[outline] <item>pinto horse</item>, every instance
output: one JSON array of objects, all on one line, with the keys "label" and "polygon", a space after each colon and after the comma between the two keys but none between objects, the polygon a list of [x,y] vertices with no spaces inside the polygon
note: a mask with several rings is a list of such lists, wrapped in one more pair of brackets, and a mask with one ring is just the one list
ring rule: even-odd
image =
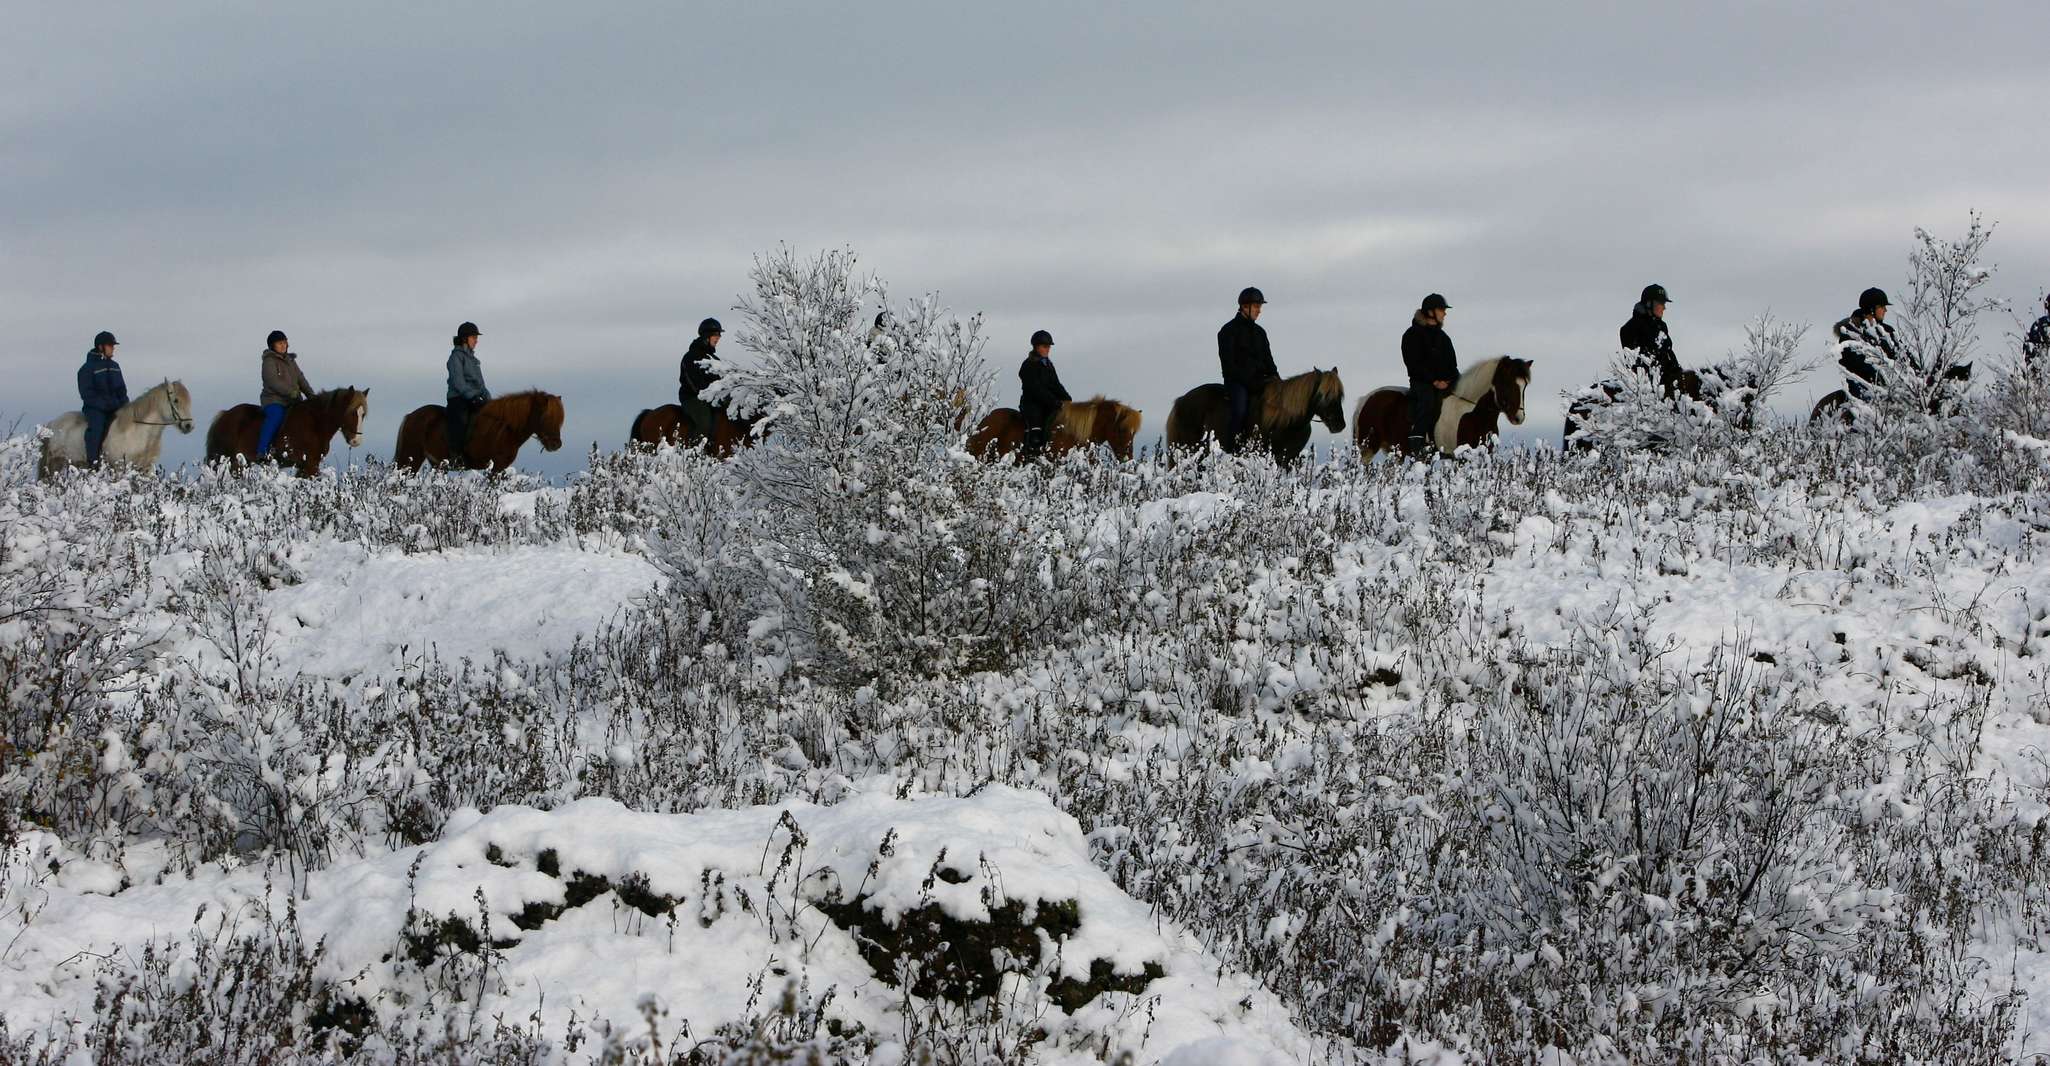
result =
[{"label": "pinto horse", "polygon": [[[1334,434],[1345,431],[1344,388],[1337,369],[1327,371],[1317,369],[1274,382],[1262,391],[1248,413],[1249,421],[1240,450],[1255,441],[1283,465],[1293,464],[1310,438],[1313,420],[1320,421]],[[1172,447],[1199,448],[1207,435],[1223,440],[1229,422],[1229,395],[1224,385],[1212,383],[1190,390],[1175,401],[1166,424],[1166,442]]]},{"label": "pinto horse", "polygon": [[[565,407],[558,396],[535,389],[494,398],[483,405],[474,417],[461,461],[464,468],[499,470],[511,467],[521,446],[530,438],[539,438],[545,451],[557,451],[561,446],[561,430]],[[443,405],[425,405],[408,414],[400,425],[393,460],[394,465],[415,470],[424,463],[441,464],[449,462]]]},{"label": "pinto horse", "polygon": [[653,448],[665,444],[699,448],[718,458],[728,458],[741,448],[751,446],[759,418],[731,419],[723,408],[714,407],[714,424],[709,438],[694,432],[678,404],[666,404],[639,412],[632,424],[629,435],[631,443]]},{"label": "pinto horse", "polygon": [[[1130,460],[1142,420],[1141,412],[1124,404],[1098,396],[1087,401],[1063,403],[1055,417],[1047,448],[1049,456],[1059,457],[1074,449],[1100,445],[1108,447],[1119,460]],[[971,453],[990,462],[1022,449],[1027,426],[1015,408],[997,408],[984,417],[966,444]]]},{"label": "pinto horse", "polygon": [[[1525,417],[1525,394],[1530,380],[1532,361],[1502,356],[1480,361],[1461,374],[1442,403],[1432,442],[1442,454],[1451,455],[1461,446],[1478,446],[1498,436],[1500,416],[1506,415],[1513,426],[1522,424]],[[1356,417],[1355,439],[1363,459],[1370,459],[1381,451],[1400,449],[1410,434],[1409,388],[1389,385],[1375,390],[1362,400]]]},{"label": "pinto horse", "polygon": [[[346,387],[326,390],[301,403],[289,404],[267,459],[293,464],[301,478],[315,475],[329,450],[335,433],[341,432],[351,448],[362,446],[369,391]],[[257,451],[264,414],[259,405],[245,403],[217,413],[207,434],[207,462],[235,458],[248,462],[260,461]]]},{"label": "pinto horse", "polygon": [[[122,407],[110,422],[100,457],[104,466],[124,465],[146,469],[155,467],[159,460],[164,427],[176,426],[187,435],[194,429],[191,395],[182,382],[166,380]],[[38,468],[40,476],[47,479],[63,469],[87,466],[84,436],[86,424],[84,416],[76,411],[62,414],[45,425],[50,435],[44,440]]]}]

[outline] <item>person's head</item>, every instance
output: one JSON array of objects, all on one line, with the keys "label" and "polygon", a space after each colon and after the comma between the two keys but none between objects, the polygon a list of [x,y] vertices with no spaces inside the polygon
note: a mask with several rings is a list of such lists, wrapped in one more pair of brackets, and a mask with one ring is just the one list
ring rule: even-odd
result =
[{"label": "person's head", "polygon": [[1053,339],[1048,331],[1042,329],[1034,332],[1030,339],[1031,352],[1035,355],[1043,357],[1049,356],[1054,343]]},{"label": "person's head", "polygon": [[1881,289],[1874,287],[1866,289],[1861,295],[1859,301],[1859,312],[1877,321],[1884,321],[1888,310],[1889,300],[1886,293]]},{"label": "person's head", "polygon": [[1641,295],[1641,302],[1652,316],[1663,319],[1669,299],[1666,289],[1661,284],[1651,284],[1644,289]]},{"label": "person's head", "polygon": [[892,322],[892,317],[889,311],[883,310],[876,315],[873,322],[873,328],[877,330],[884,330],[888,329]]},{"label": "person's head", "polygon": [[481,332],[474,323],[466,321],[459,326],[454,339],[455,345],[472,351],[476,349]]},{"label": "person's head", "polygon": [[287,352],[289,345],[287,335],[279,330],[272,330],[267,339],[267,346],[270,350],[281,354]]},{"label": "person's head", "polygon": [[1430,324],[1441,326],[1445,323],[1450,306],[1445,297],[1437,293],[1433,293],[1426,296],[1420,306],[1420,312]]},{"label": "person's head", "polygon": [[714,349],[718,346],[723,334],[723,328],[720,322],[715,318],[705,318],[698,326],[698,337],[709,347]]},{"label": "person's head", "polygon": [[94,339],[94,350],[101,355],[111,358],[115,349],[119,343],[110,331],[100,331]]},{"label": "person's head", "polygon": [[1257,320],[1263,310],[1265,301],[1264,295],[1258,287],[1247,287],[1239,293],[1238,301],[1240,313],[1251,320]]}]

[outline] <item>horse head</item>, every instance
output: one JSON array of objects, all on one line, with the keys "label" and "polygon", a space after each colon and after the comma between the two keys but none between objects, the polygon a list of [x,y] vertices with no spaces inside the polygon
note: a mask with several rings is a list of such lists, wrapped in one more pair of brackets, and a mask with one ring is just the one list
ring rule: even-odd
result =
[{"label": "horse head", "polygon": [[174,382],[166,378],[159,387],[163,394],[165,406],[169,409],[164,413],[163,421],[177,426],[181,433],[190,434],[194,428],[191,396],[182,382]]},{"label": "horse head", "polygon": [[536,392],[531,408],[527,430],[539,438],[545,451],[552,452],[561,449],[561,428],[566,413],[561,398],[553,394]]},{"label": "horse head", "polygon": [[346,405],[342,413],[341,426],[346,441],[351,448],[361,447],[363,438],[363,427],[367,419],[368,389],[359,390],[351,388],[340,391]]},{"label": "horse head", "polygon": [[1504,356],[1498,361],[1492,385],[1497,407],[1514,426],[1523,424],[1526,414],[1525,396],[1530,379],[1530,372],[1533,361]]},{"label": "horse head", "polygon": [[1344,409],[1344,388],[1338,372],[1335,366],[1331,371],[1315,370],[1317,377],[1313,390],[1312,403],[1317,418],[1333,433],[1343,433],[1346,427],[1346,419]]}]

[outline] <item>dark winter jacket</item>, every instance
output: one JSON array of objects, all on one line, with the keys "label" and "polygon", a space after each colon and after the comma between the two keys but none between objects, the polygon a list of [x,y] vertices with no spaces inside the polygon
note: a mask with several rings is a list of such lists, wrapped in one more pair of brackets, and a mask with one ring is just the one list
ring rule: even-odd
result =
[{"label": "dark winter jacket", "polygon": [[715,350],[702,336],[691,343],[681,362],[679,375],[680,395],[696,398],[707,388],[719,380],[719,376],[708,364],[715,355]]},{"label": "dark winter jacket", "polygon": [[1218,333],[1218,349],[1223,379],[1226,383],[1257,387],[1280,377],[1263,327],[1241,313],[1223,326]]},{"label": "dark winter jacket", "polygon": [[1877,352],[1898,363],[1901,358],[1896,330],[1861,310],[1834,324],[1833,334],[1839,346],[1839,362],[1845,372],[1866,382],[1881,383],[1882,373],[1870,360],[1870,355]]},{"label": "dark winter jacket", "polygon": [[266,406],[291,404],[303,397],[311,398],[314,391],[299,365],[295,353],[279,353],[267,348],[262,352],[261,369],[262,390],[259,403]]},{"label": "dark winter jacket", "polygon": [[1058,411],[1060,404],[1071,401],[1071,397],[1060,381],[1051,359],[1030,353],[1020,367],[1021,394],[1019,409],[1022,418],[1028,425],[1041,426]]},{"label": "dark winter jacket", "polygon": [[1439,380],[1456,381],[1460,373],[1453,343],[1442,327],[1426,323],[1423,311],[1413,314],[1413,321],[1402,337],[1401,349],[1407,373],[1413,387]]},{"label": "dark winter jacket", "polygon": [[2034,323],[2025,336],[2023,350],[2025,362],[2032,365],[2041,362],[2050,364],[2050,314],[2045,314]]},{"label": "dark winter jacket", "polygon": [[480,363],[473,351],[459,345],[452,348],[448,361],[447,399],[451,402],[461,400],[472,405],[479,405],[491,399],[491,394],[485,384]]},{"label": "dark winter jacket", "polygon": [[1640,303],[1619,333],[1621,348],[1638,353],[1635,365],[1658,380],[1666,393],[1671,394],[1679,387],[1684,371],[1676,356],[1667,323],[1650,312],[1649,306]]},{"label": "dark winter jacket", "polygon": [[95,349],[89,353],[77,376],[82,408],[111,413],[118,411],[130,401],[122,371],[115,359],[100,356]]}]

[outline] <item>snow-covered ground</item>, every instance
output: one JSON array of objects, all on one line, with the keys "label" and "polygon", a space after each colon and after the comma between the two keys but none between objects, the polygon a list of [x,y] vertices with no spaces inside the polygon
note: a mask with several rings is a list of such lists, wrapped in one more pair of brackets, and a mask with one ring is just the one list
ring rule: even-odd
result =
[{"label": "snow-covered ground", "polygon": [[[997,1061],[1085,1062],[1492,1061],[1503,1047],[1552,1047],[1598,1062],[1692,1039],[1849,1062],[1866,1031],[1898,1061],[1953,1061],[1988,1031],[2009,1060],[2050,1055],[2050,843],[2050,504],[2031,440],[1981,479],[1847,477],[1797,451],[1633,461],[1514,454],[1421,470],[1339,464],[1296,473],[1233,464],[953,473],[1004,499],[1021,553],[925,603],[971,627],[981,579],[1033,627],[962,665],[849,682],[815,666],[780,625],[722,616],[751,560],[703,552],[709,466],[667,458],[600,470],[572,492],[457,478],[415,490],[379,478],[47,487],[9,480],[0,582],[0,625],[10,697],[3,794],[22,813],[0,883],[0,1041],[108,1012],[106,993],[156,954],[177,959],[123,1000],[133,1015],[206,977],[193,945],[241,934],[325,942],[316,980],[378,1019],[511,1020],[558,1058],[753,1039],[884,1063],[933,1046]],[[91,689],[77,710],[41,711],[58,673]],[[951,999],[939,990],[994,965],[996,995]],[[1665,815],[1692,802],[1714,823],[1662,836]],[[183,1030],[137,1023],[113,1039],[132,1049]],[[1689,966],[1739,967],[1743,997]],[[99,616],[100,638],[44,655]]]}]

